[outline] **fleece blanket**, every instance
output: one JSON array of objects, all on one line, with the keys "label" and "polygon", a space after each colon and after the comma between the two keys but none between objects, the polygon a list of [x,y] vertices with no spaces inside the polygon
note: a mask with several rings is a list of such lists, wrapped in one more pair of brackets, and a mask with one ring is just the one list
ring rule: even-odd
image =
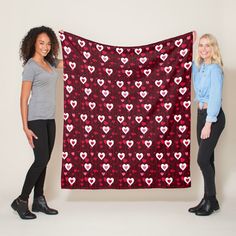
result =
[{"label": "fleece blanket", "polygon": [[137,46],[113,46],[95,42],[67,32],[59,32],[61,42],[64,62],[64,127],[61,184],[61,188],[72,189],[126,189],[149,188],[183,188],[190,187],[191,182],[190,173],[190,108],[192,52],[192,32],[147,45]]}]

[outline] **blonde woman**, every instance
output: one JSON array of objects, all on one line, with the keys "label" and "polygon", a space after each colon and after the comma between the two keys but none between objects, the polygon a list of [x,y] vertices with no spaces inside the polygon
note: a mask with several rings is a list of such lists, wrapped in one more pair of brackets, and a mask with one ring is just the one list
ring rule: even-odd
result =
[{"label": "blonde woman", "polygon": [[198,47],[197,57],[192,69],[193,73],[193,77],[195,94],[195,100],[198,106],[197,119],[197,136],[199,147],[197,161],[202,173],[204,181],[204,196],[198,205],[189,209],[189,212],[194,213],[199,216],[206,216],[211,214],[215,211],[219,209],[219,204],[216,198],[215,176],[214,157],[214,150],[217,144],[219,138],[225,126],[225,116],[222,107],[222,91],[224,75],[223,74],[223,64],[217,40],[210,34],[205,34],[200,37]]}]

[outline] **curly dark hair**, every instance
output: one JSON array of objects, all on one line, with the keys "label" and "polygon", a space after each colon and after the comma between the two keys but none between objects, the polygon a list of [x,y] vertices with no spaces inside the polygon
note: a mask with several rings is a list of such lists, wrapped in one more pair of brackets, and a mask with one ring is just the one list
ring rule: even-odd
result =
[{"label": "curly dark hair", "polygon": [[25,65],[30,58],[34,56],[35,50],[35,46],[36,40],[39,34],[44,33],[46,33],[50,39],[51,43],[51,49],[50,51],[45,58],[51,65],[54,65],[55,63],[55,59],[57,58],[59,47],[59,43],[55,33],[51,28],[43,26],[39,26],[41,27],[36,27],[29,30],[29,31],[23,39],[21,43],[20,50],[20,59],[24,60],[23,61],[23,65]]}]

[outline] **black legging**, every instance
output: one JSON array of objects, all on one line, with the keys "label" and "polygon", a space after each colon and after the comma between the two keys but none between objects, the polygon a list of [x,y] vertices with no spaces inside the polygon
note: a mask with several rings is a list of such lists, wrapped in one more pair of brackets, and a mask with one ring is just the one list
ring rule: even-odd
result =
[{"label": "black legging", "polygon": [[34,152],[35,159],[28,172],[26,176],[21,195],[20,194],[21,199],[26,200],[30,197],[29,196],[34,186],[34,198],[38,197],[43,195],[43,191],[44,183],[46,172],[47,165],[54,145],[55,135],[55,119],[49,120],[38,120],[28,121],[28,127],[34,132],[38,139],[33,139],[34,145],[35,146],[33,150]]},{"label": "black legging", "polygon": [[206,139],[201,139],[201,133],[202,129],[204,126],[206,121],[207,111],[206,109],[201,109],[203,110],[198,109],[197,126],[197,137],[199,146],[198,157],[197,161],[200,168],[202,172],[204,180],[204,193],[205,197],[215,197],[216,193],[215,181],[215,177],[214,154],[214,150],[216,146],[218,140],[225,126],[225,116],[223,111],[221,108],[217,118],[217,122],[212,123],[210,137]]}]

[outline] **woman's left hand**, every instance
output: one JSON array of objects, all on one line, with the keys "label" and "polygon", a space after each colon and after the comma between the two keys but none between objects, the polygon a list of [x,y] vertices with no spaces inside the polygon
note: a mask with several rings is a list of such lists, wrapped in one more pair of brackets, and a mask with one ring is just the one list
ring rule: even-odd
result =
[{"label": "woman's left hand", "polygon": [[207,122],[206,123],[201,132],[201,139],[206,139],[210,137],[211,129],[211,123]]}]

